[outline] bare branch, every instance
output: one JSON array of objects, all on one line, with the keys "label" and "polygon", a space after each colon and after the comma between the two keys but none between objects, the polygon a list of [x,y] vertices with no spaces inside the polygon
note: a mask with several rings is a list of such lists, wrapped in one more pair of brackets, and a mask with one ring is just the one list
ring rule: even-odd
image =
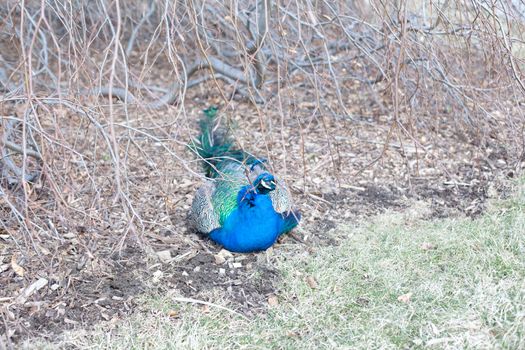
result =
[{"label": "bare branch", "polygon": [[[3,146],[4,146],[12,151],[20,154],[24,154],[24,149],[20,146],[10,141],[4,139],[3,141],[2,139]],[[36,158],[34,159],[42,160],[42,157],[39,152],[33,150],[27,149],[26,148],[25,153],[29,156]]]},{"label": "bare branch", "polygon": [[[37,172],[30,174],[26,174],[24,167],[21,168],[16,165],[11,158],[11,154],[5,151],[8,149],[18,154],[31,156],[39,160],[43,160],[39,152],[20,146],[8,140],[13,133],[17,120],[9,120],[4,123],[4,131],[2,139],[2,145],[0,145],[1,153],[2,156],[1,161],[5,167],[3,176],[9,179],[11,183],[16,183],[21,177],[26,181],[33,181],[38,176]],[[15,177],[10,177],[6,172],[6,170],[11,170]]]},{"label": "bare branch", "polygon": [[[185,82],[200,70],[209,69],[214,73],[219,73],[218,78],[225,77],[241,83],[248,84],[245,74],[241,71],[231,66],[217,58],[208,56],[206,59],[197,60],[186,72]],[[174,103],[179,93],[181,86],[179,83],[175,83],[170,89],[168,93],[158,100],[148,105],[151,108],[157,108]]]}]

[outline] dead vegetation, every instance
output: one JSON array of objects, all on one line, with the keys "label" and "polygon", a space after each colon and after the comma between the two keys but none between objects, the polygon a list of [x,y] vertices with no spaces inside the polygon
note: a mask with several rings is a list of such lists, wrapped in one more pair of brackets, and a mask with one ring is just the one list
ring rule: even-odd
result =
[{"label": "dead vegetation", "polygon": [[[192,195],[202,177],[198,162],[185,145],[195,133],[200,110],[212,104],[219,105],[225,120],[233,126],[239,146],[270,159],[275,172],[287,180],[304,215],[304,236],[310,247],[327,243],[323,232],[342,220],[351,220],[389,208],[402,210],[411,199],[430,201],[433,216],[447,216],[458,211],[473,217],[483,211],[485,199],[505,191],[503,179],[520,176],[525,155],[523,59],[525,55],[523,6],[514,1],[399,2],[365,1],[242,1],[208,2],[88,0],[72,2],[6,1],[0,7],[0,79],[1,150],[0,171],[0,281],[1,323],[6,326],[0,341],[9,344],[23,337],[114,318],[133,308],[133,297],[157,269],[164,272],[186,296],[197,297],[201,289],[221,286],[233,294],[258,288],[250,270],[240,272],[241,277],[223,278],[192,289],[180,275],[190,267],[212,272],[221,269],[212,258],[217,249],[187,230],[184,220]],[[152,252],[170,250],[170,268],[156,268]],[[260,287],[261,301],[271,292]],[[237,298],[246,310],[246,298]]]}]

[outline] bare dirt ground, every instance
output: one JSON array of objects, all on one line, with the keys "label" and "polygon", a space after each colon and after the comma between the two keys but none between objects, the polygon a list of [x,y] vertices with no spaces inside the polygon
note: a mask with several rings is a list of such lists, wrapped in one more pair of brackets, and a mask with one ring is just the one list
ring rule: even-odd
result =
[{"label": "bare dirt ground", "polygon": [[[26,254],[19,254],[16,241],[31,242],[29,237],[12,237],[6,232],[0,232],[0,300],[4,310],[1,322],[5,325],[10,341],[14,343],[31,336],[43,336],[52,339],[65,330],[77,327],[88,328],[99,321],[117,320],[137,309],[137,296],[146,291],[163,293],[172,290],[183,296],[206,300],[209,290],[220,289],[228,298],[232,308],[250,317],[266,310],[269,297],[276,292],[280,275],[272,266],[271,260],[283,244],[297,244],[312,252],[320,245],[336,244],[327,233],[341,222],[366,223],[367,217],[387,210],[402,211],[416,200],[426,202],[430,209],[428,218],[462,215],[475,217],[483,213],[488,197],[506,196],[508,179],[520,176],[523,160],[521,146],[508,142],[513,129],[503,124],[499,133],[480,138],[467,129],[461,132],[451,114],[434,115],[432,128],[426,126],[414,138],[388,137],[394,121],[369,102],[368,96],[360,96],[358,85],[349,105],[357,106],[352,117],[337,119],[320,112],[307,94],[298,101],[293,86],[284,92],[286,107],[292,116],[285,119],[269,107],[259,110],[244,101],[233,101],[225,107],[218,96],[210,96],[205,86],[193,90],[187,99],[185,116],[172,114],[171,109],[152,112],[136,109],[129,109],[127,121],[132,127],[117,130],[129,164],[125,174],[129,181],[127,192],[141,221],[137,225],[141,230],[127,231],[123,212],[110,204],[115,192],[104,181],[103,175],[91,179],[81,172],[72,158],[55,159],[69,176],[86,177],[79,183],[94,183],[98,191],[94,193],[60,183],[65,203],[78,210],[75,220],[60,220],[57,204],[50,202],[49,190],[39,184],[35,185],[31,210],[40,215],[47,212],[52,223],[39,238],[30,243],[35,247]],[[275,173],[286,180],[303,215],[303,222],[299,234],[304,242],[287,237],[269,253],[224,255],[217,246],[187,229],[185,218],[194,192],[202,180],[197,175],[201,169],[185,145],[196,132],[201,110],[211,104],[219,104],[223,115],[229,116],[239,144],[253,153],[269,158]],[[94,132],[81,117],[51,106],[49,116],[62,115],[61,133],[81,129],[72,133],[87,151],[97,142],[92,136]],[[106,158],[94,152],[89,166],[100,174],[114,176]],[[79,203],[89,203],[91,195],[107,199],[108,207],[82,207]],[[22,300],[29,287],[41,278],[46,278],[46,284]],[[135,130],[141,130],[155,136],[156,140]],[[14,106],[5,106],[6,113],[13,112]],[[9,208],[0,203],[5,213]],[[127,119],[122,112],[121,123]],[[166,144],[173,153],[166,152]]]}]

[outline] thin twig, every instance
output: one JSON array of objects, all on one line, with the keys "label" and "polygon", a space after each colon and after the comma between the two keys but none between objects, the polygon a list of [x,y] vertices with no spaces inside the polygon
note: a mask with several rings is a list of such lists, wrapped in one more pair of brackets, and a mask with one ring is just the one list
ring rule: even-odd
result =
[{"label": "thin twig", "polygon": [[199,304],[208,306],[220,309],[231,313],[244,319],[245,320],[249,321],[249,318],[229,308],[220,305],[205,301],[191,298],[179,297],[172,297],[173,301],[177,302],[188,303]]}]

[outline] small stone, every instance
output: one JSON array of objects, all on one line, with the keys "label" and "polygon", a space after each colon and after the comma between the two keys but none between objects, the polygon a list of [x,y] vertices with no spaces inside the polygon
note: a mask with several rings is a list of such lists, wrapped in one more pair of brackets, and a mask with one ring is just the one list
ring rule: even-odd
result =
[{"label": "small stone", "polygon": [[76,234],[71,232],[70,232],[63,234],[63,237],[67,239],[71,239],[76,238]]},{"label": "small stone", "polygon": [[232,264],[233,268],[240,268],[242,267],[242,263],[238,262],[236,262]]},{"label": "small stone", "polygon": [[152,278],[153,283],[157,283],[160,282],[160,281],[163,276],[163,272],[159,270],[156,270],[153,274],[153,280]]},{"label": "small stone", "polygon": [[171,258],[171,254],[169,250],[166,250],[157,252],[156,253],[158,257],[161,261],[161,262],[166,263],[170,262]]},{"label": "small stone", "polygon": [[215,264],[220,265],[224,264],[226,261],[226,260],[223,256],[219,255],[215,255],[214,258],[215,256]]},{"label": "small stone", "polygon": [[185,277],[190,275],[185,271],[183,271],[182,274],[182,276],[186,276]]},{"label": "small stone", "polygon": [[227,271],[223,268],[220,268],[219,270],[219,274],[225,274],[226,272]]},{"label": "small stone", "polygon": [[279,303],[278,300],[277,296],[273,295],[268,298],[268,303],[270,307],[273,307],[278,306]]},{"label": "small stone", "polygon": [[231,258],[233,258],[233,254],[227,250],[223,249],[222,248],[220,252],[219,250],[218,256],[219,255],[223,257],[227,260]]}]

